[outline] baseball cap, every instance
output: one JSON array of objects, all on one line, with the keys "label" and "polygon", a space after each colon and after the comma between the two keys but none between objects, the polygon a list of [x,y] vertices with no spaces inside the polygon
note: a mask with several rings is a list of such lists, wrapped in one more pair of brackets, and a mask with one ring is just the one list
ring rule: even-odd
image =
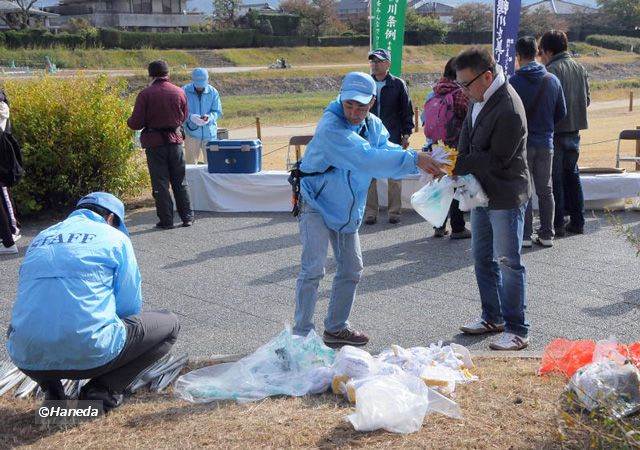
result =
[{"label": "baseball cap", "polygon": [[129,233],[125,225],[124,218],[125,220],[125,211],[124,204],[116,197],[110,193],[102,192],[93,192],[81,198],[76,205],[77,207],[86,204],[92,204],[97,205],[109,211],[118,217],[119,221],[118,229],[129,237]]},{"label": "baseball cap", "polygon": [[340,101],[353,100],[363,104],[368,104],[376,93],[376,85],[372,77],[368,74],[361,72],[350,72],[344,77],[340,92]]},{"label": "baseball cap", "polygon": [[208,84],[209,76],[207,70],[203,68],[195,68],[192,73],[192,79],[193,85],[197,88],[205,88]]},{"label": "baseball cap", "polygon": [[391,61],[391,55],[389,51],[385,49],[376,49],[368,53],[368,59],[371,60],[372,58],[376,58],[382,61]]}]

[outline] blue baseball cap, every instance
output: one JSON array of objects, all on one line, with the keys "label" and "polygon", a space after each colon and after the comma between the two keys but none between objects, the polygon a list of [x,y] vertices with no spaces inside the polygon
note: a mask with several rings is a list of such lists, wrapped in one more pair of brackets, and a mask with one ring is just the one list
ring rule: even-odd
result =
[{"label": "blue baseball cap", "polygon": [[195,68],[192,73],[192,79],[193,85],[197,88],[204,88],[208,85],[209,75],[207,70],[203,68]]},{"label": "blue baseball cap", "polygon": [[340,101],[353,100],[363,104],[368,104],[376,93],[376,85],[373,79],[370,75],[363,72],[350,72],[344,77],[340,92]]},{"label": "blue baseball cap", "polygon": [[381,49],[376,49],[368,53],[368,59],[371,60],[372,58],[376,58],[382,61],[391,61],[391,55],[389,51],[385,49],[379,48]]},{"label": "blue baseball cap", "polygon": [[93,192],[81,198],[76,205],[78,207],[82,205],[89,204],[97,205],[109,211],[119,218],[119,223],[118,229],[129,237],[129,233],[125,225],[125,211],[124,204],[116,197],[110,193],[102,192]]}]

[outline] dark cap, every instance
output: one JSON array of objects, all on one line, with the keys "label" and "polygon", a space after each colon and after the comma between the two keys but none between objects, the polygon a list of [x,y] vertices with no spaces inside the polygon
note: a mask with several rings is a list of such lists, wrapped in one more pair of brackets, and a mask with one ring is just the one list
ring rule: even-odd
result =
[{"label": "dark cap", "polygon": [[391,61],[391,56],[389,51],[385,49],[376,49],[376,50],[369,52],[368,59],[370,60],[374,58],[378,59],[382,61]]},{"label": "dark cap", "polygon": [[169,66],[165,61],[161,60],[151,62],[148,66],[148,70],[149,76],[155,78],[168,76],[169,72]]}]

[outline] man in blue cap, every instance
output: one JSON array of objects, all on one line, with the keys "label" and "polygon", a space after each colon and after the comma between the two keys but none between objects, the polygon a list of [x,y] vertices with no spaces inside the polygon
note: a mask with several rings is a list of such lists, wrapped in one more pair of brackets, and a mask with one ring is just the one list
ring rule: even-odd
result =
[{"label": "man in blue cap", "polygon": [[185,136],[185,159],[187,164],[197,164],[201,153],[204,155],[204,162],[207,163],[206,145],[209,141],[217,139],[217,122],[222,116],[222,107],[218,91],[208,83],[209,77],[207,70],[203,68],[195,68],[192,73],[192,82],[183,87],[187,100],[189,115],[184,124]]},{"label": "man in blue cap", "polygon": [[370,75],[360,72],[351,72],[344,77],[339,97],[326,108],[300,165],[299,227],[302,245],[301,268],[296,287],[296,301],[294,333],[306,336],[314,327],[313,319],[319,282],[324,277],[329,242],[332,246],[337,265],[327,315],[324,324],[324,341],[331,346],[347,345],[362,346],[370,340],[365,334],[351,329],[348,320],[363,267],[358,231],[362,221],[368,189],[372,177],[396,178],[417,172],[418,167],[438,177],[443,172],[426,153],[404,150],[389,140],[389,134],[379,118],[368,113],[375,102],[376,84]]},{"label": "man in blue cap", "polygon": [[80,399],[102,400],[105,410],[120,406],[123,391],[139,373],[165,355],[176,341],[179,327],[176,316],[168,311],[141,312],[142,301],[140,273],[124,220],[125,214],[123,203],[113,195],[103,192],[94,192],[82,198],[67,219],[42,231],[31,242],[20,269],[17,295],[8,332],[7,351],[16,366],[39,384],[48,400],[66,399],[60,379],[91,379],[81,390]]}]

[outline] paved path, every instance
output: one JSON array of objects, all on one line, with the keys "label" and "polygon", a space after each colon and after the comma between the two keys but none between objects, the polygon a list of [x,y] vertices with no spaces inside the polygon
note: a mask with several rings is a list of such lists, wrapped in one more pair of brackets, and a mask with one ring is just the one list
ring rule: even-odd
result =
[{"label": "paved path", "polygon": [[[298,270],[300,250],[296,223],[289,214],[230,214],[200,213],[194,227],[162,231],[152,229],[156,219],[153,211],[145,210],[132,213],[128,222],[143,278],[143,290],[146,308],[168,308],[179,314],[183,326],[177,349],[188,351],[193,357],[205,357],[216,354],[249,352],[277,333],[292,318],[295,280]],[[370,333],[372,341],[367,350],[378,351],[392,343],[408,346],[428,344],[439,340],[460,342],[476,350],[487,349],[488,339],[470,338],[458,334],[458,326],[479,314],[479,299],[471,261],[470,242],[431,238],[431,228],[413,212],[407,211],[398,227],[383,222],[363,229],[361,235],[365,269],[352,315],[352,324]],[[553,249],[535,249],[526,251],[524,258],[528,272],[529,319],[531,323],[532,350],[541,350],[553,337],[584,338],[605,338],[614,334],[623,341],[640,340],[640,282],[638,278],[639,260],[630,245],[614,232],[607,218],[601,212],[588,214],[587,235],[559,239]],[[0,359],[5,358],[4,337],[16,288],[18,268],[29,240],[46,224],[31,224],[25,227],[19,257],[0,257]],[[335,266],[331,260],[326,278],[322,280],[316,322],[320,330]],[[627,212],[619,215],[623,221],[640,230],[640,212]]]}]

